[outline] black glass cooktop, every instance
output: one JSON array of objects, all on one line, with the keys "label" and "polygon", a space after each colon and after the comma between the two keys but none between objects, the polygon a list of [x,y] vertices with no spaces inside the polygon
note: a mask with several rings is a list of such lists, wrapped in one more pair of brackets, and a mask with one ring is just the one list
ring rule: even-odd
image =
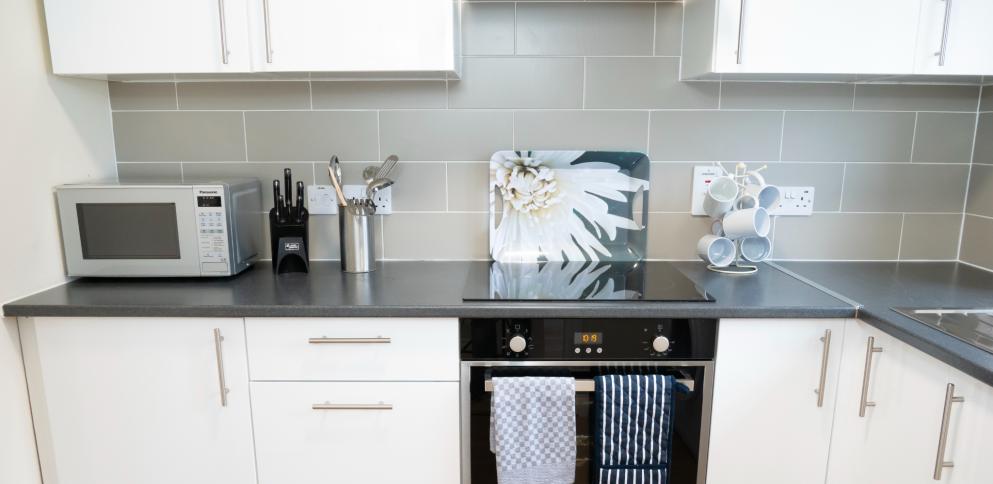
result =
[{"label": "black glass cooktop", "polygon": [[469,273],[463,298],[466,301],[509,300],[524,301],[620,301],[691,302],[713,302],[714,299],[668,262],[602,262],[480,263],[473,266]]}]

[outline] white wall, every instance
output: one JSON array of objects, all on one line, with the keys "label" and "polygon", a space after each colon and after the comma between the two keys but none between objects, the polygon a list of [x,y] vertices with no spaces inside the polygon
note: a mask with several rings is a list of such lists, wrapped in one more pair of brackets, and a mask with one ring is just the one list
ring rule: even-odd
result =
[{"label": "white wall", "polygon": [[[52,187],[60,183],[116,176],[115,158],[106,82],[60,78],[50,75],[47,41],[41,0],[1,0],[0,6],[0,100],[0,212],[4,229],[0,234],[0,304],[65,281]],[[28,402],[15,322],[12,318],[3,318],[0,329],[0,483],[31,484],[40,482]]]}]

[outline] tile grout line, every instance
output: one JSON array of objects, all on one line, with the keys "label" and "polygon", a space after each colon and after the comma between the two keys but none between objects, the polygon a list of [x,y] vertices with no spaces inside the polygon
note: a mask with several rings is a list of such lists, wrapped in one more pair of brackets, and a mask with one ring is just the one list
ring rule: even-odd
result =
[{"label": "tile grout line", "polygon": [[858,83],[857,85],[853,83],[853,87],[852,92],[853,96],[852,99],[851,112],[855,112],[856,108],[857,90]]},{"label": "tile grout line", "polygon": [[779,146],[778,161],[782,162],[783,158],[783,148],[784,146],[785,128],[786,113],[785,109],[782,113],[781,123],[780,140]]},{"label": "tile grout line", "polygon": [[981,115],[980,110],[982,106],[983,92],[986,86],[980,86],[976,109],[977,111],[974,125],[973,142],[970,155],[970,168],[968,172],[966,180],[965,195],[962,206],[963,217],[961,222],[958,243],[958,249],[956,259],[961,261],[962,253],[962,247],[965,243],[964,236],[964,231],[968,210],[968,201],[971,188],[971,176],[974,169],[975,161],[975,149],[978,142],[978,128]]},{"label": "tile grout line", "polygon": [[312,80],[308,79],[307,81],[310,105],[309,109],[312,111],[314,108],[314,101],[312,84]]},{"label": "tile grout line", "polygon": [[914,157],[914,152],[916,144],[916,137],[918,129],[919,117],[919,111],[915,115],[914,128],[912,134],[911,147],[910,154],[909,163],[913,163]]},{"label": "tile grout line", "polygon": [[513,34],[513,55],[516,56],[517,54],[517,38],[518,16],[518,4],[515,0],[514,4],[514,11]]},{"label": "tile grout line", "polygon": [[904,232],[906,217],[906,213],[901,213],[901,221],[900,234],[898,242],[897,260],[901,260],[903,240],[904,238]]},{"label": "tile grout line", "polygon": [[247,115],[245,111],[242,111],[243,132],[244,150],[245,155],[244,158],[246,164],[249,160],[248,154],[247,119]]},{"label": "tile grout line", "polygon": [[842,212],[843,206],[845,188],[847,172],[847,168],[848,162],[842,163],[843,170],[842,175],[841,187],[839,198],[838,212]]},{"label": "tile grout line", "polygon": [[446,214],[450,209],[449,192],[449,179],[448,162],[444,163],[445,173],[445,210]]},{"label": "tile grout line", "polygon": [[376,121],[377,143],[377,160],[383,160],[382,151],[381,144],[382,146],[381,123],[381,110],[377,110]]},{"label": "tile grout line", "polygon": [[583,57],[583,68],[582,91],[581,110],[586,110],[586,102],[587,80],[587,63],[588,65],[587,57]]},{"label": "tile grout line", "polygon": [[176,111],[180,110],[179,98],[178,91],[178,82],[174,81],[173,83],[174,87],[174,92],[176,104]]},{"label": "tile grout line", "polygon": [[658,13],[658,4],[656,1],[653,5],[653,22],[652,45],[652,56],[656,55],[657,51],[656,45],[657,47]]}]

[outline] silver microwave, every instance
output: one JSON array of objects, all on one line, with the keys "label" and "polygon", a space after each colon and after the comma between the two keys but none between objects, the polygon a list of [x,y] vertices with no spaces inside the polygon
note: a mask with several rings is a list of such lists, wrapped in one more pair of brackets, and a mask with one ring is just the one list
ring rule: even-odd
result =
[{"label": "silver microwave", "polygon": [[261,182],[257,179],[246,178],[184,183],[132,183],[113,181],[63,185],[55,187],[67,275],[73,276],[126,277],[202,277],[235,275],[251,266],[259,258],[258,236],[261,232]]}]

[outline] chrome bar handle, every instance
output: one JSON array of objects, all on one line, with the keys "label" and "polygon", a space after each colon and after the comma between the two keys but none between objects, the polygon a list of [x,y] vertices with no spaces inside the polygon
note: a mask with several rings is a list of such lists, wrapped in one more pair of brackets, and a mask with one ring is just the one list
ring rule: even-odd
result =
[{"label": "chrome bar handle", "polygon": [[958,397],[954,396],[955,390],[955,384],[949,383],[946,388],[946,392],[938,444],[937,453],[933,477],[936,481],[941,480],[943,469],[954,467],[954,463],[950,461],[945,461],[945,455],[947,447],[948,431],[949,433],[951,407],[953,403],[960,403],[964,402],[964,397]]},{"label": "chrome bar handle", "polygon": [[223,362],[222,343],[224,339],[219,328],[214,328],[213,330],[215,350],[217,364],[218,376],[222,407],[227,407],[227,394],[230,392],[226,385],[225,371]]},{"label": "chrome bar handle", "polygon": [[312,404],[312,410],[393,410],[393,405],[381,403],[375,404],[338,404],[325,403],[321,404]]},{"label": "chrome bar handle", "polygon": [[272,63],[272,50],[270,20],[270,11],[269,0],[263,0],[264,18],[265,41],[266,57],[266,62],[270,64]]},{"label": "chrome bar handle", "polygon": [[938,66],[944,66],[945,62],[949,32],[951,11],[952,11],[952,0],[940,0],[945,2],[945,9],[943,26],[940,49],[940,50],[934,54],[938,57]]},{"label": "chrome bar handle", "polygon": [[872,357],[874,353],[878,353],[883,351],[883,348],[877,347],[874,346],[874,337],[868,337],[863,377],[863,381],[860,401],[859,416],[864,418],[867,407],[873,407],[877,404],[874,402],[868,401],[868,393],[872,362]]},{"label": "chrome bar handle", "polygon": [[736,64],[742,64],[743,30],[745,11],[746,4],[746,0],[740,0],[740,7],[738,27],[737,45],[736,56]]},{"label": "chrome bar handle", "polygon": [[817,402],[817,407],[823,407],[826,382],[827,370],[829,361],[832,332],[829,328],[824,332],[824,336],[819,339],[823,344],[822,358],[821,363],[821,368],[818,389],[814,391],[818,395]]},{"label": "chrome bar handle", "polygon": [[220,36],[222,55],[222,63],[226,65],[229,63],[229,53],[227,42],[226,20],[225,5],[224,0],[218,0],[220,31]]},{"label": "chrome bar handle", "polygon": [[387,337],[363,338],[336,338],[321,337],[317,338],[309,338],[308,342],[311,344],[387,344],[391,343],[391,338]]}]

